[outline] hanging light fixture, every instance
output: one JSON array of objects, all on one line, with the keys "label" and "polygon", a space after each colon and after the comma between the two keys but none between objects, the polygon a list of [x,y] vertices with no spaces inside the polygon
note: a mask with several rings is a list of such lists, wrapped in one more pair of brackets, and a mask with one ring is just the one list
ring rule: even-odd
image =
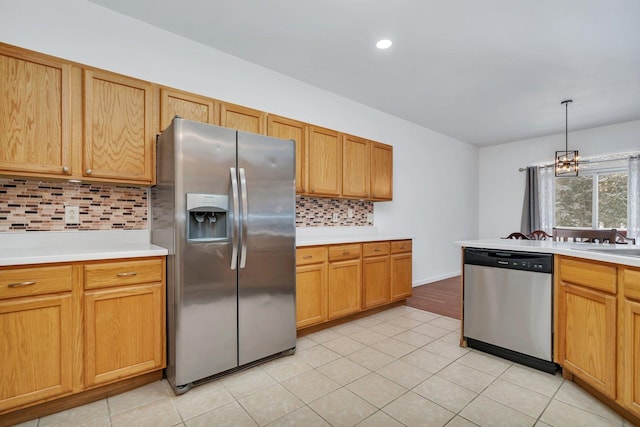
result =
[{"label": "hanging light fixture", "polygon": [[568,149],[568,103],[574,102],[568,98],[560,103],[565,105],[565,151],[555,151],[555,176],[578,176],[579,160],[578,150],[570,151]]}]

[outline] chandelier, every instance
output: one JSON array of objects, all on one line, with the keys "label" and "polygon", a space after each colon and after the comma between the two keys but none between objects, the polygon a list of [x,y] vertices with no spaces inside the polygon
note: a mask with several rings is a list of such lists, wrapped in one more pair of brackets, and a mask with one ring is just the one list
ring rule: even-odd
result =
[{"label": "chandelier", "polygon": [[568,151],[568,104],[574,101],[567,99],[560,103],[565,105],[565,151],[555,151],[555,176],[578,176],[579,162],[578,150]]}]

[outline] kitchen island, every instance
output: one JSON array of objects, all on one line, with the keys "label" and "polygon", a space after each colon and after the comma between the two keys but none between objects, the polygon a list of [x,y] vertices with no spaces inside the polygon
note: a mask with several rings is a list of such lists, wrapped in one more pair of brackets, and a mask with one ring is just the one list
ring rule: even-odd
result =
[{"label": "kitchen island", "polygon": [[[634,254],[638,246],[545,241],[499,239],[486,239],[455,242],[459,247],[553,254],[553,361],[560,366],[564,377],[574,381],[635,424],[640,424],[640,256]],[[465,335],[462,329],[461,344],[465,345],[464,339]],[[463,296],[465,283],[463,274]]]}]

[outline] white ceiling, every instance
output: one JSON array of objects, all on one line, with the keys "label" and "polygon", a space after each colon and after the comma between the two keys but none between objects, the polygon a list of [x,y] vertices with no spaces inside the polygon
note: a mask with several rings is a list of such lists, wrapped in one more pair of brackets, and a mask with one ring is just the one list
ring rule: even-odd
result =
[{"label": "white ceiling", "polygon": [[[569,107],[569,131],[640,119],[640,0],[222,0],[91,0],[98,4],[252,62],[471,144],[484,146],[564,132],[565,114],[561,101],[569,97],[575,101]],[[389,37],[395,44],[385,52],[375,49],[375,41]]]}]

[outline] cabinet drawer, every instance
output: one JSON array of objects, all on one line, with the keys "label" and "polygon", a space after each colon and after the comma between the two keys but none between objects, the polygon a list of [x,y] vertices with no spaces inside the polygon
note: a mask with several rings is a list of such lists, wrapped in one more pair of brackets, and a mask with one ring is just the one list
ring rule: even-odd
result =
[{"label": "cabinet drawer", "polygon": [[156,259],[134,260],[114,262],[88,264],[84,266],[85,280],[84,285],[85,289],[89,289],[145,283],[162,281],[162,259]]},{"label": "cabinet drawer", "polygon": [[72,265],[63,265],[61,266],[18,268],[11,268],[0,270],[0,299],[60,292],[71,291],[72,287]]},{"label": "cabinet drawer", "polygon": [[306,265],[311,264],[322,263],[327,260],[327,250],[325,246],[320,247],[313,247],[297,249],[296,252],[296,265]]},{"label": "cabinet drawer", "polygon": [[392,241],[391,244],[391,252],[392,254],[396,253],[411,252],[412,250],[412,240],[399,240],[397,241]]},{"label": "cabinet drawer", "polygon": [[621,281],[623,285],[624,292],[624,296],[627,298],[638,300],[640,301],[640,269],[622,268],[621,266]]},{"label": "cabinet drawer", "polygon": [[387,255],[389,254],[390,246],[389,241],[383,242],[377,242],[363,243],[362,248],[362,252],[364,257],[378,256]]},{"label": "cabinet drawer", "polygon": [[564,282],[575,284],[598,290],[615,294],[617,292],[616,275],[616,267],[613,265],[602,264],[592,261],[584,261],[572,258],[560,257],[559,266],[560,279]]},{"label": "cabinet drawer", "polygon": [[361,244],[357,243],[358,244],[337,245],[329,246],[329,261],[335,261],[351,259],[359,258],[361,254]]}]

